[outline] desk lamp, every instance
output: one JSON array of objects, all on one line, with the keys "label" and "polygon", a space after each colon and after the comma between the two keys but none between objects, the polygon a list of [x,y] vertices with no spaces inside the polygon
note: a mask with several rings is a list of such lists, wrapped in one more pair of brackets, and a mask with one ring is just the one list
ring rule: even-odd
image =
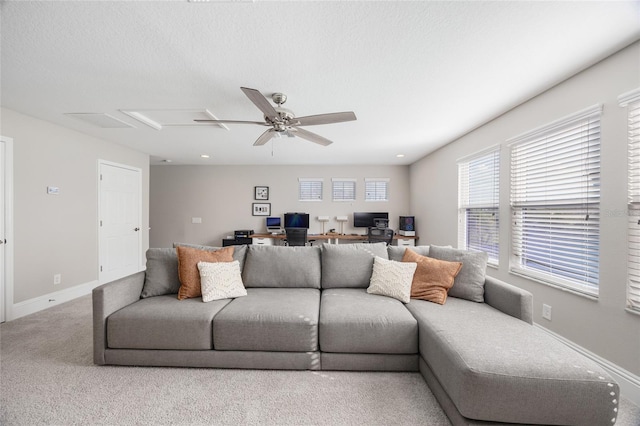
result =
[{"label": "desk lamp", "polygon": [[317,220],[322,223],[322,235],[325,235],[325,223],[329,221],[329,216],[319,216],[318,215]]},{"label": "desk lamp", "polygon": [[337,220],[340,224],[340,234],[343,235],[344,235],[343,229],[344,223],[345,222],[347,222],[348,218],[347,216],[336,216],[336,222]]}]

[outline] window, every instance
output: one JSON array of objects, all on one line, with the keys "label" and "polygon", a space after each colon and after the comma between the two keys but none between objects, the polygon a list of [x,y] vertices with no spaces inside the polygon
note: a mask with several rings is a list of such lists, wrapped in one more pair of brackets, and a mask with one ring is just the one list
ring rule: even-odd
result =
[{"label": "window", "polygon": [[299,178],[299,201],[322,201],[323,197],[323,178]]},{"label": "window", "polygon": [[459,203],[458,218],[459,222],[458,237],[458,244],[460,248],[487,252],[489,264],[497,266],[499,255],[499,170],[500,154],[499,147],[493,148],[458,161],[458,186]]},{"label": "window", "polygon": [[512,222],[512,254],[510,268],[512,272],[588,295],[597,296],[599,285],[599,215],[600,193],[600,120],[601,106],[598,105],[511,140],[511,192]]},{"label": "window", "polygon": [[628,142],[629,146],[628,159],[628,269],[627,292],[627,308],[631,311],[640,313],[640,88],[620,97],[620,105],[628,107]]},{"label": "window", "polygon": [[332,197],[333,201],[355,201],[356,197],[356,179],[344,178],[332,178]]},{"label": "window", "polygon": [[365,178],[365,201],[388,201],[389,197],[388,190],[389,178]]}]

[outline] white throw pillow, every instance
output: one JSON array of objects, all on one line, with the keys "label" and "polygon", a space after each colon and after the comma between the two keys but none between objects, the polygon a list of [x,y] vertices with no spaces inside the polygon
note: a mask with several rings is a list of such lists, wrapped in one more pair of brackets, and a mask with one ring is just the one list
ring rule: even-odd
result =
[{"label": "white throw pillow", "polygon": [[198,262],[197,265],[200,273],[202,297],[204,303],[215,300],[238,297],[248,295],[242,281],[239,263],[237,260],[232,262],[218,262],[214,263],[206,262]]},{"label": "white throw pillow", "polygon": [[412,280],[418,263],[412,262],[400,262],[388,260],[376,256],[374,260],[373,270],[369,286],[367,289],[367,293],[386,296],[394,298],[404,303],[409,303],[410,299]]}]

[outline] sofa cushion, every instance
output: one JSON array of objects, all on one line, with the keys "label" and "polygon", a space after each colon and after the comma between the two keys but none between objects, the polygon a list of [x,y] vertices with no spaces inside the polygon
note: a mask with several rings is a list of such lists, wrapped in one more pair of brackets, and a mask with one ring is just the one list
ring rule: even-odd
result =
[{"label": "sofa cushion", "polygon": [[112,314],[107,320],[107,344],[109,348],[136,349],[202,350],[209,350],[213,349],[212,334],[212,321],[214,317],[223,307],[229,303],[230,299],[219,300],[209,303],[202,303],[202,299],[198,298],[178,300],[174,294],[142,299]]},{"label": "sofa cushion", "polygon": [[216,300],[246,296],[246,290],[242,282],[238,260],[231,262],[220,262],[214,263],[202,262],[198,262],[197,266],[200,273],[202,297],[203,302],[208,302]]},{"label": "sofa cushion", "polygon": [[[238,260],[241,272],[243,269],[248,245],[234,245],[233,260]],[[174,242],[173,247],[175,248],[179,246],[195,248],[200,250],[209,251],[217,251],[223,248],[223,247],[210,246],[194,244]]]},{"label": "sofa cushion", "polygon": [[373,270],[374,257],[378,256],[384,259],[388,259],[387,248],[386,243],[362,244],[341,244],[322,244],[322,288],[368,288]]},{"label": "sofa cushion", "polygon": [[217,315],[213,323],[213,331],[214,349],[221,350],[270,351],[287,352],[317,351],[318,347],[318,322],[320,299],[320,290],[305,288],[248,288],[246,297],[237,298],[227,305],[224,310]]},{"label": "sofa cushion", "polygon": [[394,298],[404,303],[408,303],[410,299],[412,282],[417,263],[399,262],[383,259],[377,256],[374,258],[374,265],[369,287],[367,289],[367,293],[380,295]]},{"label": "sofa cushion", "polygon": [[332,289],[323,291],[320,310],[320,350],[324,352],[346,353],[393,354],[412,354],[417,353],[418,345],[418,331],[417,322],[401,302],[395,299],[383,296],[368,294],[365,289]]},{"label": "sofa cushion", "polygon": [[178,263],[176,250],[172,248],[149,248],[146,253],[147,262],[146,267],[145,279],[141,295],[142,298],[178,293],[180,286],[180,282],[178,276]]},{"label": "sofa cushion", "polygon": [[462,268],[455,278],[453,287],[449,290],[448,295],[454,297],[465,299],[477,302],[484,302],[484,283],[488,256],[486,252],[461,250],[447,247],[431,246],[429,256],[436,259],[454,262],[462,262]]},{"label": "sofa cushion", "polygon": [[[402,246],[387,246],[388,256],[390,260],[398,261],[402,261],[404,255],[407,249],[406,247]],[[425,256],[429,256],[430,246],[426,245],[427,246],[417,246],[411,247],[411,250],[420,255]]]},{"label": "sofa cushion", "polygon": [[407,248],[403,257],[403,262],[415,262],[417,267],[413,277],[411,286],[410,297],[430,301],[435,303],[444,304],[447,298],[447,292],[453,286],[455,278],[463,266],[461,262],[450,262],[431,258],[426,256],[422,256]]},{"label": "sofa cushion", "polygon": [[179,245],[176,249],[178,257],[178,273],[181,285],[178,294],[178,299],[182,300],[201,296],[201,287],[200,274],[196,264],[201,261],[206,262],[232,262],[233,258],[234,246],[228,247],[215,251],[207,251]]},{"label": "sofa cushion", "polygon": [[320,248],[308,246],[299,247],[251,245],[248,250],[242,277],[246,288],[320,288],[321,272]]},{"label": "sofa cushion", "polygon": [[600,366],[534,326],[505,314],[488,305],[450,297],[445,306],[414,299],[405,307],[418,319],[420,353],[460,413],[470,419],[511,423],[540,424],[610,424],[619,398],[619,387]]}]

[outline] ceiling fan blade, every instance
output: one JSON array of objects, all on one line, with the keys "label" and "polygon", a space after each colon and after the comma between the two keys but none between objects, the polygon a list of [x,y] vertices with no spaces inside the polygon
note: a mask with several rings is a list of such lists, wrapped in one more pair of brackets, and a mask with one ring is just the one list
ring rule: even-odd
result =
[{"label": "ceiling fan blade", "polygon": [[357,119],[355,113],[351,111],[347,112],[343,112],[331,113],[308,116],[301,117],[297,117],[291,120],[291,125],[302,126],[318,125],[325,124],[329,124],[349,121],[353,121]]},{"label": "ceiling fan blade", "polygon": [[325,138],[321,136],[303,129],[293,127],[291,130],[295,135],[299,137],[318,144],[325,146],[327,146],[333,143],[332,141]]},{"label": "ceiling fan blade", "polygon": [[233,120],[224,120],[204,119],[194,119],[195,122],[202,123],[225,124],[227,123],[232,124],[256,124],[265,126],[269,126],[269,124],[265,122],[255,121]]},{"label": "ceiling fan blade", "polygon": [[260,137],[254,142],[253,146],[261,146],[265,144],[271,139],[276,136],[276,131],[273,129],[269,129],[260,135]]},{"label": "ceiling fan blade", "polygon": [[273,121],[279,121],[280,119],[274,107],[270,103],[258,90],[249,88],[241,87],[241,89],[245,94],[263,113],[268,118]]}]

